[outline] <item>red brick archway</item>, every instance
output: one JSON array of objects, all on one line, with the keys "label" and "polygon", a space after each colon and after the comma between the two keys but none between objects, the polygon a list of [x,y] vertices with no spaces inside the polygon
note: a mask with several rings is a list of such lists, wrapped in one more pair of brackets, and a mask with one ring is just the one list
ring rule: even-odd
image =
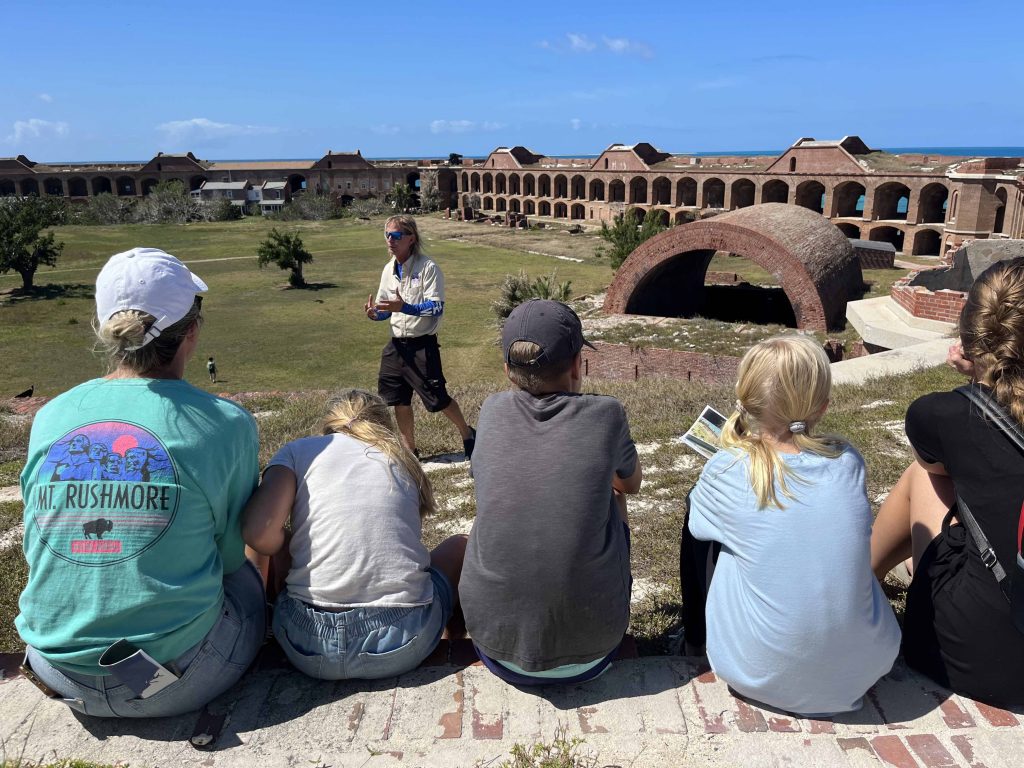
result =
[{"label": "red brick archway", "polygon": [[716,251],[735,253],[751,260],[773,275],[791,303],[799,328],[823,331],[841,325],[845,315],[846,302],[860,290],[863,282],[861,270],[848,239],[825,218],[804,208],[777,203],[743,208],[711,218],[675,227],[652,238],[636,249],[620,267],[606,297],[604,311],[617,314],[678,314],[700,297],[708,264]]}]

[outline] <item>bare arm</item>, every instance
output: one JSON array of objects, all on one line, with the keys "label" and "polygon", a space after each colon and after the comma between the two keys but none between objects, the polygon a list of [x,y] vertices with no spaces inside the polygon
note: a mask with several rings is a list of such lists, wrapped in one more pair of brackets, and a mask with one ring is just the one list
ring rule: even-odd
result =
[{"label": "bare arm", "polygon": [[639,492],[642,482],[642,472],[640,462],[638,457],[634,472],[628,478],[621,478],[617,473],[613,473],[612,488],[615,490],[625,494],[634,494]]},{"label": "bare arm", "polygon": [[917,451],[912,449],[914,457],[916,462],[929,473],[942,476],[948,476],[948,472],[941,462],[930,463],[921,458]]},{"label": "bare arm", "polygon": [[273,555],[279,551],[285,542],[284,526],[290,515],[295,498],[297,486],[296,476],[287,467],[275,465],[267,469],[259,487],[249,500],[243,513],[242,536],[246,544],[258,553],[265,555]]}]

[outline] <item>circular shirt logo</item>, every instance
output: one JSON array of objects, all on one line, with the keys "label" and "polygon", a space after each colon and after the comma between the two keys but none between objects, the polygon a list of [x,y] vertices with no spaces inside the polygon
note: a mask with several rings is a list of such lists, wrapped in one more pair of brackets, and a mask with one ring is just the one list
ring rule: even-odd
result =
[{"label": "circular shirt logo", "polygon": [[117,421],[104,421],[84,425],[65,434],[51,445],[38,473],[26,507],[44,545],[57,557],[86,566],[106,566],[135,558],[158,541],[172,523],[178,507],[180,492],[176,469],[167,450],[156,436],[138,425]]}]

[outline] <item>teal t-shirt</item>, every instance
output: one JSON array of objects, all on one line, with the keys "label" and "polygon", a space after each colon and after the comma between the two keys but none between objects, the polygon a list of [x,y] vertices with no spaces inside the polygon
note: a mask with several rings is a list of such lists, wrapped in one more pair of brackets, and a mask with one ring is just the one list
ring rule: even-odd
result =
[{"label": "teal t-shirt", "polygon": [[29,582],[21,596],[16,626],[23,640],[54,664],[74,672],[99,675],[98,658],[108,646],[124,637],[161,662],[169,662],[203,639],[218,618],[223,598],[223,576],[240,568],[245,559],[240,527],[241,510],[258,483],[258,442],[255,421],[246,409],[175,379],[98,379],[81,384],[48,403],[35,417],[21,487],[24,500],[24,551],[30,569]]}]

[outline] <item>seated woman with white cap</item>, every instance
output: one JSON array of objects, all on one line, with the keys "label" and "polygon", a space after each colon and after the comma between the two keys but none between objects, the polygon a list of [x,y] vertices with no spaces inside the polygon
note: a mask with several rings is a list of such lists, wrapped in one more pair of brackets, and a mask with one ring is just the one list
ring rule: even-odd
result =
[{"label": "seated woman with white cap", "polygon": [[21,483],[25,501],[24,550],[31,571],[15,625],[28,646],[24,670],[37,687],[81,713],[101,717],[149,717],[174,715],[198,709],[236,682],[255,657],[265,634],[265,598],[259,572],[245,560],[239,517],[258,480],[258,442],[254,418],[240,406],[197,389],[183,380],[186,363],[196,351],[202,321],[201,299],[208,286],[175,257],[154,248],[137,248],[111,257],[96,280],[96,333],[109,358],[109,375],[80,384],[47,404],[35,417]]}]

